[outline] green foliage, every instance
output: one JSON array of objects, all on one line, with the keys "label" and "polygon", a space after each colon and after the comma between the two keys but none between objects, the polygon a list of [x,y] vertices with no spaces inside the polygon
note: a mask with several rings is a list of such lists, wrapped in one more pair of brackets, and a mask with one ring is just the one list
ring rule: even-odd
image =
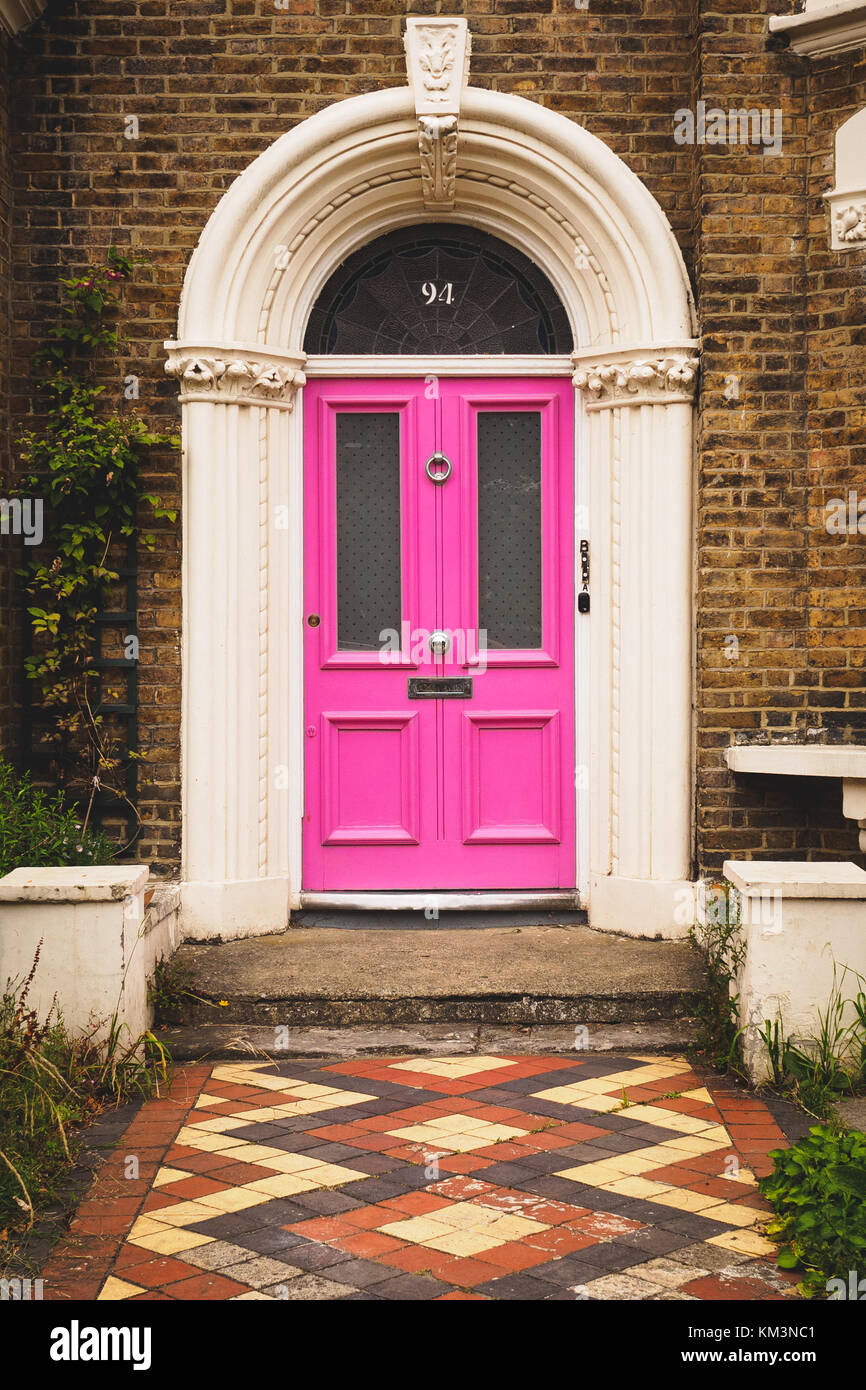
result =
[{"label": "green foliage", "polygon": [[698,1027],[697,1040],[688,1048],[689,1055],[718,1071],[741,1071],[737,1048],[740,1035],[738,1028],[739,996],[731,994],[731,985],[745,956],[745,944],[741,933],[738,895],[726,884],[709,885],[706,901],[705,921],[697,924],[690,930],[689,939],[704,955],[708,986],[696,1009]]},{"label": "green foliage", "polygon": [[862,982],[862,977],[845,966],[839,976],[834,965],[834,982],[826,1008],[818,1010],[818,1028],[815,1035],[797,1042],[785,1038],[781,1019],[766,1021],[760,1033],[771,1067],[774,1085],[786,1091],[810,1113],[820,1118],[826,1117],[840,1094],[852,1094],[866,1084],[866,995],[861,989],[853,999],[846,998],[843,989],[846,976],[851,975]]},{"label": "green foliage", "polygon": [[154,1010],[157,1022],[161,1024],[176,1024],[186,1021],[188,1000],[214,1008],[227,1007],[227,1001],[212,1001],[193,993],[191,989],[192,975],[189,969],[176,959],[167,960],[160,957],[148,982],[148,1001]]},{"label": "green foliage", "polygon": [[135,535],[150,549],[155,536],[138,534],[138,511],[143,502],[155,518],[177,519],[153,494],[142,491],[139,477],[142,458],[152,446],[179,446],[176,437],[155,433],[130,409],[105,409],[95,377],[99,353],[116,353],[119,340],[114,321],[120,302],[118,287],[131,276],[134,264],[111,247],[106,262],[85,275],[60,281],[65,299],[62,319],[37,357],[48,370],[43,386],[47,399],[44,426],[39,432],[27,432],[20,441],[21,468],[14,494],[41,498],[49,520],[42,545],[26,548],[21,571],[35,649],[25,664],[37,703],[52,713],[54,724],[53,753],[58,766],[71,771],[70,783],[78,781],[81,791],[103,785],[125,801],[125,792],[111,780],[120,763],[96,706],[93,661],[97,616],[118,577],[117,560]]},{"label": "green foliage", "polygon": [[85,1036],[70,1036],[54,1006],[41,1021],[27,999],[39,961],[39,948],[29,974],[22,983],[9,981],[0,999],[0,1267],[8,1262],[18,1241],[44,1209],[56,1199],[81,1147],[80,1129],[108,1106],[157,1091],[169,1078],[169,1059],[163,1047],[149,1032],[135,1040],[125,1039],[115,1016],[102,1030],[96,1024]]},{"label": "green foliage", "polygon": [[18,777],[9,763],[0,758],[0,877],[18,867],[33,866],[105,864],[111,862],[114,850],[107,836],[100,831],[82,830],[80,814],[73,808],[67,807],[60,792],[49,793],[33,788],[29,772]]},{"label": "green foliage", "polygon": [[772,1204],[777,1217],[768,1232],[784,1243],[779,1258],[779,1267],[805,1270],[801,1289],[808,1297],[825,1294],[828,1279],[845,1278],[853,1270],[866,1275],[866,1136],[856,1131],[842,1134],[828,1126],[813,1126],[805,1137],[788,1150],[773,1150],[774,1172],[759,1181],[759,1190]]},{"label": "green foliage", "polygon": [[169,1024],[182,1022],[184,1018],[184,1006],[186,998],[193,997],[190,992],[191,976],[190,972],[178,962],[165,960],[162,956],[156,963],[153,974],[148,981],[148,999],[160,1023]]}]

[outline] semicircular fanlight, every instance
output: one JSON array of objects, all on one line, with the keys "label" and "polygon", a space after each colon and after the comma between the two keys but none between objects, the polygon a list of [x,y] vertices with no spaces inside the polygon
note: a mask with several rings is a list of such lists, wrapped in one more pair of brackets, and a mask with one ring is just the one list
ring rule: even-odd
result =
[{"label": "semicircular fanlight", "polygon": [[304,346],[309,354],[543,354],[571,352],[574,338],[563,305],[547,277],[526,255],[486,232],[456,223],[429,223],[388,233],[348,257],[329,278],[310,316]]}]

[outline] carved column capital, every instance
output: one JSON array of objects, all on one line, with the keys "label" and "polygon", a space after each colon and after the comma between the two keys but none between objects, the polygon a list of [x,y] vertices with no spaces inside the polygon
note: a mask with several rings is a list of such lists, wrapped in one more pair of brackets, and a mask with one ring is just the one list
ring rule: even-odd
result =
[{"label": "carved column capital", "polygon": [[404,38],[409,82],[414,96],[418,133],[423,198],[426,207],[433,209],[451,209],[455,200],[459,120],[461,97],[468,82],[471,41],[467,22],[464,18],[432,17],[423,19],[409,18]]},{"label": "carved column capital", "polygon": [[574,386],[585,393],[587,409],[691,401],[696,391],[699,361],[692,351],[672,349],[668,352],[658,353],[638,348],[627,352],[613,350],[609,355],[590,358],[577,354],[572,358],[575,367]]},{"label": "carved column capital", "polygon": [[264,405],[291,410],[297,389],[306,382],[303,366],[307,356],[303,353],[280,353],[256,347],[246,348],[241,346],[211,347],[169,341],[165,343],[167,358],[164,371],[180,380],[180,402],[211,401],[225,404]]}]

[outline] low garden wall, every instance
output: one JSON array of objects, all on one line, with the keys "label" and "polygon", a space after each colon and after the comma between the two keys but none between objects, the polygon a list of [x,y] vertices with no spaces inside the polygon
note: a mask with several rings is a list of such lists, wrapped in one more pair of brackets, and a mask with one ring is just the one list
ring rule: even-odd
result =
[{"label": "low garden wall", "polygon": [[30,972],[38,947],[41,955],[29,993],[29,1004],[43,1017],[56,997],[66,1026],[75,1032],[88,1030],[97,1024],[103,1033],[114,1015],[135,1039],[153,1022],[146,985],[160,956],[170,957],[179,943],[178,890],[172,886],[157,888],[146,907],[147,865],[68,868],[18,868],[0,879],[0,985],[8,979],[24,980]]},{"label": "low garden wall", "polygon": [[837,1022],[843,1029],[855,1020],[856,1012],[849,1000],[866,986],[866,872],[851,863],[726,861],[724,875],[734,893],[743,955],[731,988],[739,997],[739,1016],[745,1065],[753,1082],[759,1083],[772,1078],[771,1058],[760,1035],[765,1023],[780,1023],[784,1039],[807,1049],[820,1031],[820,1013],[827,1010],[834,998],[841,1002]]}]

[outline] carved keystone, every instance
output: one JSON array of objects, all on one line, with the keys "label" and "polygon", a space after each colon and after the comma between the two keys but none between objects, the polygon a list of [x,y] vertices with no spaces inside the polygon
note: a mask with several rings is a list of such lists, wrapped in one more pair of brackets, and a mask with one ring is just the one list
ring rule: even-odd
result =
[{"label": "carved keystone", "polygon": [[461,97],[468,82],[471,40],[466,19],[460,18],[432,17],[428,19],[408,18],[404,39],[409,83],[413,93],[417,120],[423,198],[426,208],[453,209],[455,199],[459,118]]}]

